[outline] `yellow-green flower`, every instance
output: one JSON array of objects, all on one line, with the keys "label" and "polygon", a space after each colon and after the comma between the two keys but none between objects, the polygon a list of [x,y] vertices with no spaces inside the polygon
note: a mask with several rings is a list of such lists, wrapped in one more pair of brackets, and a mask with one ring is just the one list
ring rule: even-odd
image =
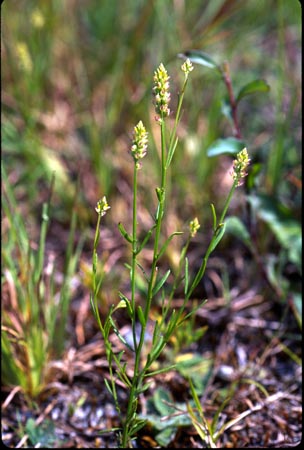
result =
[{"label": "yellow-green flower", "polygon": [[153,91],[155,98],[155,108],[156,112],[160,117],[157,118],[158,121],[170,115],[169,102],[170,102],[169,81],[170,78],[163,64],[161,63],[158,68],[154,73],[154,84]]},{"label": "yellow-green flower", "polygon": [[43,27],[45,23],[45,19],[43,15],[39,9],[37,8],[33,10],[31,14],[31,22],[34,27],[35,28],[39,29]]},{"label": "yellow-green flower", "polygon": [[131,148],[131,153],[138,169],[140,166],[139,159],[143,159],[147,152],[148,142],[148,134],[146,131],[146,129],[143,124],[140,120],[137,125],[134,128],[134,136]]},{"label": "yellow-green flower", "polygon": [[103,216],[105,215],[107,210],[111,208],[110,207],[107,202],[107,200],[105,196],[103,196],[102,199],[101,199],[98,201],[96,206],[95,209],[98,215]]},{"label": "yellow-green flower", "polygon": [[185,73],[185,76],[187,79],[189,74],[194,68],[190,60],[187,58],[185,62],[182,64],[181,68],[184,73]]},{"label": "yellow-green flower", "polygon": [[18,42],[16,45],[16,51],[18,58],[18,62],[20,66],[25,72],[29,73],[31,72],[33,67],[33,63],[27,45],[23,42]]},{"label": "yellow-green flower", "polygon": [[246,177],[247,175],[247,169],[249,165],[250,161],[247,150],[245,147],[244,149],[237,154],[237,158],[233,161],[233,167],[232,174],[231,172],[234,181],[237,182],[237,186],[241,185],[243,181],[242,179]]},{"label": "yellow-green flower", "polygon": [[191,222],[190,220],[189,228],[190,232],[190,236],[193,237],[195,236],[197,232],[200,227],[199,221],[198,220],[196,216]]}]

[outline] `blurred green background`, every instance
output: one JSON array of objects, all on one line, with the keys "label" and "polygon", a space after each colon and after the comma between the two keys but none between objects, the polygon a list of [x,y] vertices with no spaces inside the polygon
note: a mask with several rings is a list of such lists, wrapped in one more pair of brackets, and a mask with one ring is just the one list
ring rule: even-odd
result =
[{"label": "blurred green background", "polygon": [[[178,88],[180,61],[176,54],[188,49],[200,49],[208,53],[218,62],[229,61],[233,84],[236,89],[255,78],[264,78],[271,87],[271,93],[249,97],[239,112],[242,131],[252,157],[263,163],[263,189],[284,196],[286,201],[298,201],[294,193],[288,199],[292,186],[292,176],[298,177],[297,166],[300,156],[300,17],[301,10],[299,1],[261,0],[164,1],[62,0],[10,0],[2,4],[2,131],[3,159],[8,172],[12,173],[17,196],[23,194],[23,200],[31,205],[39,201],[38,183],[49,185],[52,172],[56,171],[56,183],[59,195],[57,214],[64,213],[63,206],[72,193],[71,187],[80,171],[84,175],[82,189],[85,200],[95,201],[103,192],[109,196],[115,195],[118,179],[130,164],[125,153],[132,128],[140,118],[147,124],[153,120],[151,87],[153,72],[161,61],[165,64],[171,76],[173,97]],[[215,162],[206,158],[206,149],[214,139],[232,134],[229,125],[221,112],[221,101],[226,94],[224,86],[215,73],[198,65],[192,77],[186,99],[184,119],[186,128],[181,135],[181,148],[176,166],[183,198],[187,190],[201,198],[209,178]]]},{"label": "blurred green background", "polygon": [[[126,0],[10,0],[2,3],[2,159],[18,208],[24,219],[30,236],[37,237],[36,226],[40,221],[42,204],[49,199],[52,176],[55,172],[54,190],[51,203],[51,216],[63,229],[69,226],[72,207],[76,208],[79,230],[93,229],[96,220],[94,206],[101,195],[106,195],[113,209],[105,221],[112,226],[129,215],[131,190],[132,162],[128,154],[133,126],[142,119],[150,133],[149,162],[144,164],[141,176],[143,205],[155,200],[154,188],[158,181],[156,143],[158,130],[154,120],[152,89],[153,72],[160,63],[164,63],[171,77],[172,107],[173,113],[182,78],[178,53],[191,49],[202,49],[221,65],[225,60],[229,63],[233,87],[236,93],[247,83],[256,79],[264,79],[270,86],[270,92],[246,97],[239,106],[238,114],[242,135],[252,159],[251,173],[247,192],[258,194],[250,201],[263,224],[260,230],[260,250],[266,253],[275,240],[282,248],[288,240],[287,257],[297,247],[291,260],[299,266],[299,223],[301,215],[301,105],[301,4],[296,0]],[[185,99],[182,122],[179,132],[180,140],[172,175],[173,210],[177,225],[198,216],[202,222],[210,223],[210,201],[220,207],[230,181],[229,173],[230,157],[207,158],[207,149],[216,139],[232,136],[232,126],[223,113],[223,106],[228,94],[218,73],[197,64],[191,76]],[[272,216],[266,215],[270,204],[275,207]],[[76,184],[78,191],[75,203]]]},{"label": "blurred green background", "polygon": [[[46,359],[60,354],[64,346],[64,336],[73,286],[84,286],[76,298],[76,323],[82,319],[78,306],[89,292],[91,272],[90,265],[96,219],[95,204],[105,194],[112,208],[105,218],[101,241],[106,257],[109,281],[102,295],[115,297],[121,277],[120,269],[111,270],[124,253],[116,225],[121,219],[128,227],[132,201],[132,159],[129,154],[133,128],[142,119],[149,132],[149,151],[140,174],[140,227],[148,230],[156,202],[155,187],[159,184],[158,155],[159,128],[154,119],[152,88],[154,71],[162,61],[170,74],[173,117],[182,80],[180,53],[194,48],[206,52],[219,64],[228,62],[235,96],[248,82],[262,78],[270,87],[270,91],[245,97],[239,105],[238,115],[241,131],[252,161],[245,189],[240,188],[229,211],[233,216],[219,250],[221,265],[213,263],[221,278],[228,300],[233,286],[240,291],[260,285],[263,273],[271,287],[271,298],[289,301],[297,319],[301,322],[301,192],[301,3],[296,0],[7,0],[2,3],[1,59],[2,63],[2,174],[3,178],[2,253],[2,275],[4,322],[4,382],[20,385],[32,396],[39,391]],[[227,92],[218,72],[196,64],[188,83],[179,130],[179,143],[171,173],[171,199],[167,219],[167,235],[186,226],[196,215],[202,225],[192,260],[201,258],[212,227],[210,202],[219,212],[231,185],[231,158],[228,154],[210,159],[206,152],[215,140],[232,136],[232,125],[224,114],[227,109]],[[169,264],[175,265],[178,253],[174,242],[168,251]],[[84,343],[84,337],[77,334],[78,343]]]}]

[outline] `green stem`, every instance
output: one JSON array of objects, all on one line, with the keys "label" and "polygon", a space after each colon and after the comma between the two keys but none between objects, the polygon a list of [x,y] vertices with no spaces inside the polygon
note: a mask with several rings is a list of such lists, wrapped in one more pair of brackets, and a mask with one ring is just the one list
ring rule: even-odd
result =
[{"label": "green stem", "polygon": [[207,264],[209,257],[213,250],[215,241],[217,238],[224,221],[226,214],[232,198],[234,192],[238,184],[238,181],[234,181],[234,182],[226,199],[223,210],[218,223],[214,230],[213,235],[206,252],[201,265],[193,281],[191,286],[186,295],[185,299],[188,300],[199,283],[204,275]]},{"label": "green stem", "polygon": [[148,288],[147,300],[144,312],[146,322],[148,321],[149,313],[151,307],[153,287],[155,282],[157,262],[158,261],[159,245],[161,226],[164,212],[165,200],[166,178],[166,154],[165,131],[165,124],[162,118],[161,127],[161,186],[159,192],[159,200],[156,221],[156,227],[154,245],[153,258],[150,278]]},{"label": "green stem", "polygon": [[132,251],[131,286],[131,301],[133,318],[132,319],[132,323],[133,339],[135,353],[137,348],[136,335],[136,316],[135,301],[136,279],[136,263],[137,241],[137,175],[138,169],[135,161],[134,166],[133,189],[133,214],[132,237]]}]

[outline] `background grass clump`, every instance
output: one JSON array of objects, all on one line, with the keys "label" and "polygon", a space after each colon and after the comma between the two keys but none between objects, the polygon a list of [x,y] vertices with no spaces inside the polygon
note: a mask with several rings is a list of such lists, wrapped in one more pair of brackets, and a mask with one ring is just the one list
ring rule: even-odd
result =
[{"label": "background grass clump", "polygon": [[[87,299],[94,283],[91,262],[96,221],[95,204],[105,194],[112,212],[104,218],[101,232],[102,260],[95,269],[104,282],[98,298],[101,314],[106,314],[110,305],[116,301],[118,290],[128,293],[129,278],[123,266],[129,261],[129,250],[114,223],[125,222],[132,207],[132,160],[127,158],[134,125],[141,119],[149,131],[150,165],[143,164],[138,192],[139,230],[148,230],[154,223],[145,205],[156,205],[154,188],[157,184],[160,145],[152,98],[151,75],[162,61],[171,75],[171,91],[177,93],[181,60],[176,56],[191,50],[204,51],[218,67],[229,69],[230,87],[236,99],[242,97],[236,108],[240,136],[236,136],[228,87],[221,71],[196,63],[188,86],[178,131],[179,143],[168,176],[167,189],[171,199],[165,223],[167,236],[197,216],[202,227],[189,247],[189,262],[197,270],[212,233],[211,200],[221,211],[231,178],[228,174],[234,154],[218,149],[221,139],[227,147],[230,138],[240,137],[249,151],[251,163],[244,189],[237,193],[231,204],[224,237],[210,261],[206,275],[194,293],[199,299],[224,297],[223,309],[227,312],[235,297],[245,292],[255,292],[268,301],[282,325],[289,312],[301,330],[301,199],[301,46],[300,2],[277,0],[248,1],[216,0],[169,1],[55,0],[10,0],[2,3],[1,59],[2,91],[1,127],[2,135],[2,355],[2,382],[4,386],[20,386],[29,397],[37,399],[52,378],[52,363],[67,355],[71,347],[79,349],[95,337],[97,330]],[[185,324],[185,335],[181,329],[167,355],[169,361],[193,346]],[[171,242],[164,255],[164,264],[177,269],[183,242],[177,238]],[[300,356],[295,345],[299,335],[284,333],[284,354],[298,363]],[[191,318],[191,329],[197,327],[198,342],[208,341],[203,320]],[[248,86],[255,80],[262,80],[269,89],[249,93]],[[151,248],[142,253],[142,265],[148,264]],[[177,95],[172,97],[172,110],[176,113]]]}]

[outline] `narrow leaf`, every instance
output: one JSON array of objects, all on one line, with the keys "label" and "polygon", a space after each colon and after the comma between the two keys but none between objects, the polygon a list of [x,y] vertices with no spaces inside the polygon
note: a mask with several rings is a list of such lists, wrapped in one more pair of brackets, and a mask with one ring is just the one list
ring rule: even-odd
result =
[{"label": "narrow leaf", "polygon": [[160,329],[158,321],[156,320],[154,327],[152,342],[152,344],[153,346],[156,342],[156,340],[159,335],[159,329]]},{"label": "narrow leaf", "polygon": [[112,396],[113,396],[113,392],[111,388],[107,379],[105,378],[104,377],[104,382],[106,386],[106,387],[110,393],[111,395]]},{"label": "narrow leaf", "polygon": [[167,170],[170,165],[176,149],[178,141],[178,139],[177,137],[172,147],[171,146],[168,152],[168,155],[166,163],[166,169],[167,167]]},{"label": "narrow leaf", "polygon": [[163,255],[167,248],[169,244],[175,235],[180,235],[184,233],[182,232],[173,232],[167,239],[163,245],[158,255],[157,256],[157,260],[161,258],[162,254]]},{"label": "narrow leaf", "polygon": [[145,318],[141,307],[139,304],[137,311],[139,320],[143,328],[146,324]]},{"label": "narrow leaf", "polygon": [[213,252],[219,243],[223,236],[225,232],[225,228],[226,224],[224,222],[220,227],[212,241],[209,249],[208,252],[205,257],[208,258],[211,253],[212,252]]},{"label": "narrow leaf", "polygon": [[125,339],[121,334],[117,328],[111,316],[110,315],[109,320],[112,326],[115,333],[121,342],[128,348],[133,352],[134,350],[128,343]]},{"label": "narrow leaf", "polygon": [[154,224],[148,231],[145,237],[139,247],[137,248],[136,255],[138,255],[145,246],[148,241],[150,238],[152,233],[156,226],[156,224]]},{"label": "narrow leaf", "polygon": [[129,316],[131,317],[133,316],[133,312],[130,300],[121,292],[118,292],[118,294],[121,300],[123,300],[125,302]]},{"label": "narrow leaf", "polygon": [[174,370],[176,367],[176,365],[175,364],[167,367],[150,372],[146,373],[145,376],[145,377],[149,377],[170,371],[170,370]]},{"label": "narrow leaf", "polygon": [[158,281],[154,287],[152,292],[152,296],[156,295],[156,294],[161,288],[164,284],[171,273],[170,268],[163,277]]},{"label": "narrow leaf", "polygon": [[217,220],[215,208],[213,204],[209,205],[211,206],[212,215],[213,219],[213,231],[215,231],[217,227]]},{"label": "narrow leaf", "polygon": [[119,221],[118,226],[119,230],[122,235],[128,242],[133,243],[133,240],[129,233],[128,234],[124,227],[122,223],[120,222]]},{"label": "narrow leaf", "polygon": [[129,435],[132,436],[134,435],[141,429],[146,425],[147,421],[146,419],[140,419],[142,420],[138,420],[134,426],[133,425],[130,431],[129,430]]},{"label": "narrow leaf", "polygon": [[189,283],[189,266],[188,259],[186,256],[185,261],[185,284],[184,291],[185,295],[187,294]]}]

